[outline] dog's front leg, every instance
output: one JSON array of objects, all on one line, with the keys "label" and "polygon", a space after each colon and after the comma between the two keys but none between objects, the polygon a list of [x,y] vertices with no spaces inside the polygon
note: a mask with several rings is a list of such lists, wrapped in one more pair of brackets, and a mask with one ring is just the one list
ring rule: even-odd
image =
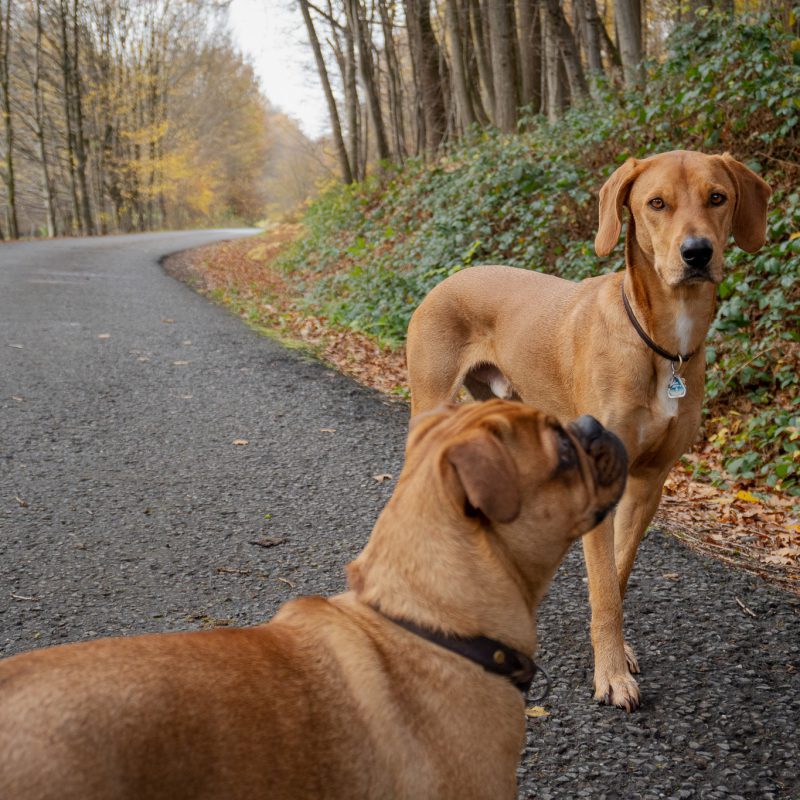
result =
[{"label": "dog's front leg", "polygon": [[610,513],[603,523],[584,536],[583,544],[588,576],[591,611],[591,635],[594,652],[594,678],[595,700],[632,711],[639,706],[639,690],[636,681],[631,674],[626,656],[622,626],[622,601],[614,555],[614,515]]}]

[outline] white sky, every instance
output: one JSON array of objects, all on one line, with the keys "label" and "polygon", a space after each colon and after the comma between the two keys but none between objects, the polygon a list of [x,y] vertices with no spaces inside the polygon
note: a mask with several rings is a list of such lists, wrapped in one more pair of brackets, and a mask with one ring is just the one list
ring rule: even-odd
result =
[{"label": "white sky", "polygon": [[328,114],[323,92],[319,85],[313,54],[307,39],[305,27],[297,2],[293,0],[232,0],[229,13],[230,24],[235,40],[243,52],[248,55],[260,79],[263,90],[272,105],[295,118],[309,137],[314,138],[329,130]]}]

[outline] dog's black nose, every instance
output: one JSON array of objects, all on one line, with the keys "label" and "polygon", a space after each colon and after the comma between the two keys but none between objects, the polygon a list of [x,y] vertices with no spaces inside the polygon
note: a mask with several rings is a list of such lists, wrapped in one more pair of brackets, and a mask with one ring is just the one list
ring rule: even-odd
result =
[{"label": "dog's black nose", "polygon": [[702,237],[687,237],[680,246],[680,253],[685,264],[689,267],[696,270],[705,268],[710,261],[713,254],[713,245],[709,239]]},{"label": "dog's black nose", "polygon": [[590,415],[583,415],[572,422],[571,427],[576,436],[586,445],[587,445],[605,433],[605,429],[597,419]]}]

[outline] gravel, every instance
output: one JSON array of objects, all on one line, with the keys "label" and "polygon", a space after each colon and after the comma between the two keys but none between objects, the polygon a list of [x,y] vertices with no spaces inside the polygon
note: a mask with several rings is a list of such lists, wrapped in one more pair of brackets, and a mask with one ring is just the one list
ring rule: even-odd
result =
[{"label": "gravel", "polygon": [[[105,636],[261,622],[294,595],[336,593],[344,588],[344,565],[359,552],[394,484],[372,476],[400,473],[408,409],[257,333],[162,272],[160,255],[247,232],[219,231],[6,244],[0,252],[0,656],[62,642]],[[800,798],[798,723],[800,719],[800,599],[694,553],[654,529],[643,542],[626,601],[626,633],[640,656],[643,708],[632,715],[592,703],[586,582],[579,547],[571,551],[539,612],[540,661],[552,676],[552,691],[543,704],[550,716],[531,720],[519,773],[521,798],[761,798]]]}]

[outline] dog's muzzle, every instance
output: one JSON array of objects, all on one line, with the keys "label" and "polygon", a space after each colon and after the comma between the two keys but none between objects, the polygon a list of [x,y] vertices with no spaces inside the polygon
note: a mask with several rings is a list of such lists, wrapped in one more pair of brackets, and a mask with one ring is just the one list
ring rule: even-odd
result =
[{"label": "dog's muzzle", "polygon": [[598,486],[603,487],[608,487],[619,481],[627,472],[627,454],[623,443],[617,436],[607,429],[596,419],[589,415],[584,415],[570,423],[569,427],[581,446],[593,462]]}]

